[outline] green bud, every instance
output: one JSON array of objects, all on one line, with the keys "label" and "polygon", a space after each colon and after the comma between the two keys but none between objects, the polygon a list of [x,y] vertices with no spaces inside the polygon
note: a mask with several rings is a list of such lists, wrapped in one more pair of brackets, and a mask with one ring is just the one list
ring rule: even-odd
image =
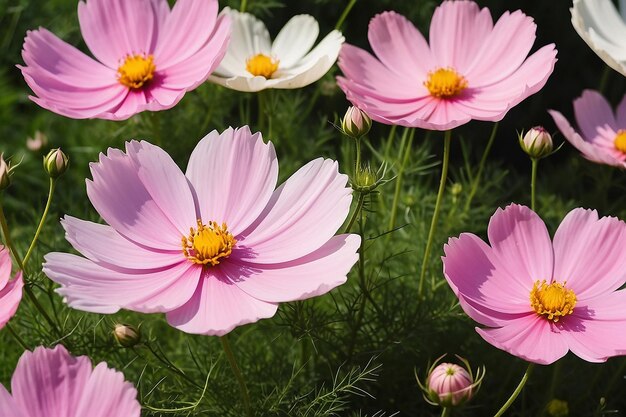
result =
[{"label": "green bud", "polygon": [[567,417],[569,414],[569,410],[568,403],[565,401],[557,399],[553,399],[547,404],[546,408],[547,414],[551,417]]},{"label": "green bud", "polygon": [[141,339],[141,334],[139,329],[131,325],[125,324],[116,324],[113,331],[113,335],[116,340],[121,346],[126,347],[132,347],[140,343]]},{"label": "green bud", "polygon": [[45,157],[44,155],[43,164],[44,168],[48,174],[52,179],[55,179],[62,175],[67,169],[69,165],[69,158],[64,154],[60,148],[52,149]]},{"label": "green bud", "polygon": [[551,135],[541,126],[536,126],[531,129],[524,135],[519,135],[519,141],[520,145],[524,151],[526,153],[532,158],[538,159],[543,158],[549,155],[553,152],[553,143]]},{"label": "green bud", "polygon": [[350,106],[347,110],[341,124],[341,129],[344,134],[353,138],[357,139],[367,134],[372,126],[372,120],[365,112],[354,106]]}]

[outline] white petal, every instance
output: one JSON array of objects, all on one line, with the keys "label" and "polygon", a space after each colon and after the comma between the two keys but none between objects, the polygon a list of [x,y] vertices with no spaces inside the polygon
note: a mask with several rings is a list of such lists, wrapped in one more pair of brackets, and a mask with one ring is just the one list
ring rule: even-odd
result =
[{"label": "white petal", "polygon": [[298,15],[291,18],[278,34],[272,45],[271,51],[273,56],[280,60],[280,65],[285,68],[289,68],[297,63],[312,47],[319,34],[319,26],[317,21],[310,15]]},{"label": "white petal", "polygon": [[245,75],[237,75],[229,77],[223,77],[217,74],[214,74],[210,76],[208,80],[212,82],[237,91],[248,92],[255,92],[263,90],[268,87],[268,82],[273,80],[268,80],[264,77],[260,76],[252,76],[251,74]]}]

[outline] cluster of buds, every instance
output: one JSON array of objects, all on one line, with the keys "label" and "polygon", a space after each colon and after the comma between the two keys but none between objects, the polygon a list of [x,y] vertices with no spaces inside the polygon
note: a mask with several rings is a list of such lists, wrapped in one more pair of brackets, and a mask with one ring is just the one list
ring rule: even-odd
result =
[{"label": "cluster of buds", "polygon": [[65,153],[59,148],[53,149],[43,158],[43,165],[50,178],[55,179],[62,175],[67,169],[69,165],[69,159]]},{"label": "cluster of buds", "polygon": [[113,331],[113,336],[120,345],[124,347],[131,347],[135,346],[140,343],[141,339],[140,329],[128,324],[115,324]]},{"label": "cluster of buds", "polygon": [[558,150],[558,147],[555,151],[551,135],[542,126],[537,126],[532,128],[527,132],[518,135],[519,144],[524,152],[534,159],[539,159],[547,157]]},{"label": "cluster of buds", "polygon": [[347,110],[341,122],[341,131],[347,136],[358,139],[365,135],[370,131],[372,124],[372,120],[365,112],[354,106],[350,106]]},{"label": "cluster of buds", "polygon": [[425,400],[432,405],[440,406],[446,408],[457,407],[463,405],[474,397],[479,389],[485,374],[485,367],[478,368],[474,375],[467,360],[457,355],[455,356],[463,363],[463,367],[459,365],[445,362],[439,363],[445,354],[437,359],[429,369],[425,384],[422,384],[418,376],[416,375],[417,382],[423,392]]}]

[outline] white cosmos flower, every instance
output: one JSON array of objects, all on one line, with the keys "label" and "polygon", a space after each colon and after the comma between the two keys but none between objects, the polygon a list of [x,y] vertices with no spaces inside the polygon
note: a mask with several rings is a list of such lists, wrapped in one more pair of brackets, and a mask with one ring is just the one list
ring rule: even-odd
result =
[{"label": "white cosmos flower", "polygon": [[339,31],[333,30],[314,48],[312,48],[319,34],[319,23],[310,15],[298,15],[291,18],[278,34],[273,42],[264,23],[252,15],[226,8],[221,13],[230,15],[232,30],[231,40],[225,56],[218,68],[214,72],[208,80],[238,91],[253,92],[269,88],[291,89],[304,87],[320,79],[335,63],[342,45],[345,39]]},{"label": "white cosmos flower", "polygon": [[[612,68],[626,76],[626,24],[622,16],[614,5],[611,0],[574,0],[571,10],[572,18],[572,23],[575,29],[582,38],[603,61]],[[620,5],[622,9],[622,14],[626,13],[626,1],[620,0]]]}]

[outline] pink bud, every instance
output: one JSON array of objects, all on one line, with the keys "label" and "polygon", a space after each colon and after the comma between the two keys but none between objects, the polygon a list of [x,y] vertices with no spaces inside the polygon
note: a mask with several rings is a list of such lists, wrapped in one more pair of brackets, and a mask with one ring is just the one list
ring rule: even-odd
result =
[{"label": "pink bud", "polygon": [[358,108],[351,105],[347,110],[342,121],[341,130],[348,136],[355,138],[359,138],[369,132],[372,122],[371,118],[364,112]]},{"label": "pink bud", "polygon": [[450,406],[456,406],[470,399],[472,395],[473,381],[471,376],[465,369],[458,365],[449,363],[442,363],[433,369],[428,377],[427,382],[429,390],[437,395],[440,404]]},{"label": "pink bud", "polygon": [[520,145],[527,154],[533,158],[542,158],[552,153],[553,149],[553,143],[551,135],[541,126],[537,126],[530,129],[522,138],[520,135]]}]

